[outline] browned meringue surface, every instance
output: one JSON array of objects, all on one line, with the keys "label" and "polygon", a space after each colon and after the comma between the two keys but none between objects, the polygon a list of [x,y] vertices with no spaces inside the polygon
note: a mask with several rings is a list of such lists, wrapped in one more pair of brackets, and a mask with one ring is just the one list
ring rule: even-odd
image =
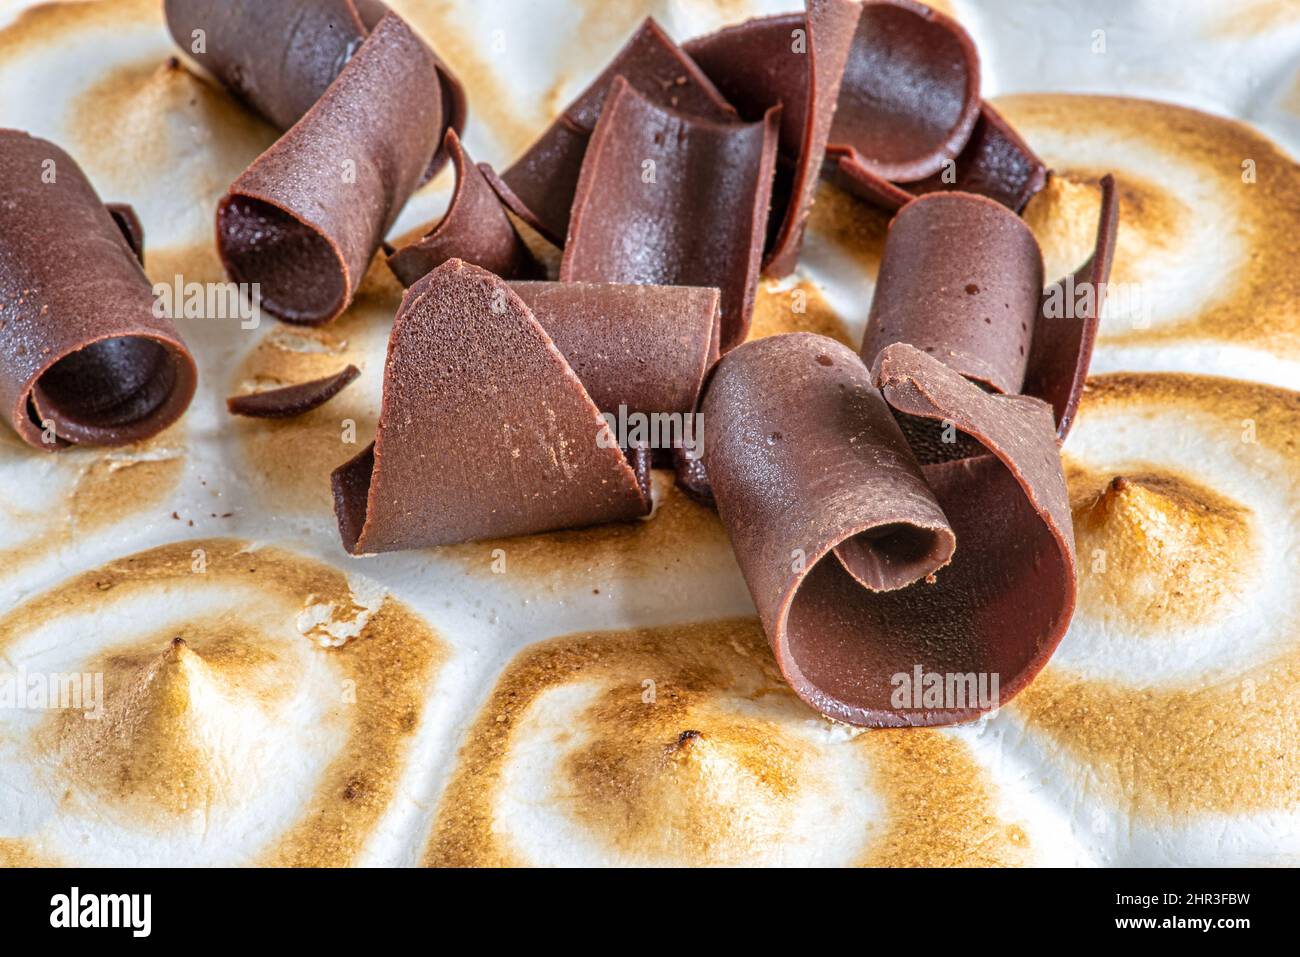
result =
[{"label": "browned meringue surface", "polygon": [[1024,822],[1008,816],[995,795],[997,788],[961,742],[940,732],[854,733],[813,718],[780,678],[757,620],[741,619],[680,627],[564,636],[528,648],[508,666],[471,729],[456,772],[442,800],[425,859],[429,865],[577,864],[710,865],[778,864],[959,866],[1024,864],[1034,858]]},{"label": "browned meringue surface", "polygon": [[341,572],[285,550],[228,539],[195,539],[128,556],[73,577],[0,617],[0,655],[21,669],[103,675],[102,709],[60,710],[0,725],[9,786],[26,786],[29,828],[0,845],[0,862],[135,864],[164,855],[174,863],[338,865],[354,861],[393,799],[431,682],[445,654],[443,642],[401,602],[375,592],[358,592]]},{"label": "browned meringue surface", "polygon": [[[1220,2],[1189,0],[1168,35],[1183,45],[1164,59],[1149,41],[1169,8],[1157,0],[1027,4],[955,1],[944,6],[972,30],[985,60],[984,90],[1056,171],[1026,212],[1055,277],[1077,267],[1095,228],[1098,176],[1115,172],[1122,208],[1112,306],[1103,322],[1092,383],[1066,450],[1080,562],[1079,614],[1050,668],[1008,709],[954,731],[853,734],[805,709],[780,682],[718,518],[656,475],[654,515],[639,522],[357,560],[343,555],[330,507],[328,473],[375,437],[388,329],[402,291],[377,259],[350,311],[319,330],[191,317],[177,320],[201,365],[199,396],[180,424],[139,447],[36,455],[0,432],[0,677],[18,668],[102,674],[106,701],[98,723],[70,711],[0,711],[0,864],[371,864],[590,863],[613,864],[1293,864],[1300,861],[1296,576],[1300,354],[1297,205],[1300,93],[1293,5],[1260,1],[1226,16]],[[156,0],[85,0],[39,5],[0,4],[0,123],[53,139],[76,155],[104,199],[134,203],[146,227],[147,269],[154,282],[222,280],[212,238],[216,200],[276,135],[220,89],[177,62]],[[394,0],[465,82],[470,101],[469,152],[503,170],[649,14],[678,40],[794,4],[779,0],[542,0],[525,28],[513,0]],[[760,282],[752,336],[810,330],[856,346],[868,312],[889,217],[822,182],[800,268],[786,280]],[[328,376],[352,362],[363,375],[338,397],[299,419],[268,423],[229,418],[225,396]],[[415,195],[392,234],[410,233],[441,214],[453,185],[445,171]],[[1108,53],[1078,51],[1096,9],[1108,18]]]}]

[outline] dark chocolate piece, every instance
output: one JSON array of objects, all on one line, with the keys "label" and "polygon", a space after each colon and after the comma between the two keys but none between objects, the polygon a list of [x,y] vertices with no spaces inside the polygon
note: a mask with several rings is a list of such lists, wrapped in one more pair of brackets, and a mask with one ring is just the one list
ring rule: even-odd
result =
[{"label": "dark chocolate piece", "polygon": [[560,280],[710,286],[721,291],[721,350],[725,352],[744,340],[748,331],[758,279],[776,154],[780,109],[774,106],[759,123],[719,123],[681,114],[653,103],[620,77],[613,82],[582,166],[560,272]]},{"label": "dark chocolate piece", "polygon": [[227,398],[228,410],[231,414],[256,418],[279,419],[297,417],[318,408],[326,403],[359,377],[361,371],[354,365],[350,364],[336,374],[304,383]]},{"label": "dark chocolate piece", "polygon": [[993,200],[966,193],[933,193],[905,205],[890,224],[860,355],[868,364],[889,344],[902,341],[923,350],[972,380],[999,392],[1020,393],[1043,294],[1043,259],[1032,232],[1018,216]]},{"label": "dark chocolate piece", "polygon": [[1049,403],[1054,410],[1060,439],[1064,440],[1070,429],[1086,379],[1106,294],[1116,240],[1119,214],[1118,199],[1113,176],[1107,175],[1101,179],[1101,209],[1093,254],[1075,273],[1045,290],[1028,363],[1023,391]]},{"label": "dark chocolate piece", "polygon": [[105,206],[124,236],[140,264],[144,266],[145,246],[144,227],[133,207],[129,204],[115,203],[107,203]]},{"label": "dark chocolate piece", "polygon": [[844,70],[861,7],[850,0],[807,0],[807,13],[781,15],[751,20],[686,43],[684,48],[747,120],[759,120],[771,106],[783,105],[779,152],[791,167],[779,202],[773,202],[772,233],[763,269],[775,277],[789,274],[795,267],[827,143]]},{"label": "dark chocolate piece", "polygon": [[569,365],[521,299],[498,276],[453,259],[432,271],[407,291],[390,335],[381,413],[375,442],[332,474],[337,519],[345,548],[356,555],[547,531],[635,518],[649,512],[650,502],[608,426]]},{"label": "dark chocolate piece", "polygon": [[524,155],[502,174],[501,196],[514,213],[552,242],[562,244],[569,231],[570,214],[590,136],[594,131],[615,77],[620,77],[655,104],[695,117],[723,122],[737,118],[735,112],[696,64],[668,37],[653,19],[647,19],[608,65],[562,113]]},{"label": "dark chocolate piece", "polygon": [[889,182],[913,182],[940,171],[945,160],[956,158],[968,141],[980,113],[980,75],[978,55],[968,34],[951,18],[911,0],[868,0],[863,6],[845,68],[830,143],[852,150],[856,163]]},{"label": "dark chocolate piece", "polygon": [[851,149],[833,148],[827,153],[837,184],[858,197],[890,210],[898,209],[914,197],[937,191],[961,191],[984,195],[1019,213],[1034,194],[1041,190],[1046,181],[1047,167],[1001,116],[985,101],[970,139],[955,161],[950,175],[943,171],[916,182],[899,185],[889,182],[857,162]]},{"label": "dark chocolate piece", "polygon": [[48,451],[72,444],[105,446],[126,444],[150,438],[181,417],[194,395],[197,375],[194,360],[170,319],[157,315],[151,285],[142,268],[136,244],[143,242],[143,232],[131,208],[117,206],[118,215],[103,204],[75,160],[56,145],[18,131],[0,130],[0,383],[0,399],[6,416],[25,443]]},{"label": "dark chocolate piece", "polygon": [[621,405],[630,413],[689,413],[695,411],[706,373],[718,357],[719,291],[709,288],[567,282],[514,282],[509,284],[543,327],[601,411],[616,413]]},{"label": "dark chocolate piece", "polygon": [[1030,198],[1044,187],[1047,173],[1046,166],[999,113],[985,101],[981,106],[980,116],[966,145],[955,161],[953,182],[946,182],[942,172],[917,182],[905,185],[907,190],[918,195],[934,191],[953,190],[974,193],[991,198],[1017,213],[1021,212]]},{"label": "dark chocolate piece", "polygon": [[[919,350],[902,343],[886,347],[871,374],[852,351],[827,338],[802,333],[757,340],[723,357],[704,397],[706,463],[719,510],[783,673],[797,694],[826,716],[865,726],[939,725],[964,720],[1008,700],[1042,667],[1066,628],[1073,606],[1075,585],[1068,499],[1049,408],[1034,398],[991,395]],[[981,444],[984,455],[921,467],[898,429],[890,408],[898,413],[953,424]],[[998,674],[998,699],[923,706],[897,699],[896,675],[913,676],[916,670],[947,675]]]},{"label": "dark chocolate piece", "polygon": [[[319,324],[333,319],[347,307],[376,250],[411,193],[446,158],[440,147],[444,131],[463,122],[463,93],[433,52],[400,18],[376,3],[329,3],[321,7],[280,0],[245,1],[232,8],[209,0],[168,0],[167,9],[172,34],[189,50],[194,29],[205,30],[206,51],[198,60],[264,115],[293,126],[237,179],[217,209],[218,244],[228,274],[235,282],[259,284],[262,305],[272,314],[291,323]],[[331,67],[341,67],[321,91],[320,85]],[[357,24],[370,30],[358,44]]]},{"label": "dark chocolate piece", "polygon": [[546,273],[517,232],[500,200],[479,166],[475,165],[465,152],[455,131],[448,129],[445,136],[445,148],[453,162],[456,178],[455,190],[445,215],[426,235],[387,256],[388,265],[404,286],[408,286],[452,257],[477,265],[505,278],[542,278]]}]

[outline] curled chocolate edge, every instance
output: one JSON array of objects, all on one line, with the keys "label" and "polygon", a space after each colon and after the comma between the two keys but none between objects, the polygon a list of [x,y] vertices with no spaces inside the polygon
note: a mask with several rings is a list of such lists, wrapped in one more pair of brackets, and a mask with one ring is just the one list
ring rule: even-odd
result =
[{"label": "curled chocolate edge", "polygon": [[[148,439],[177,421],[189,406],[197,385],[196,363],[171,320],[159,314],[150,282],[142,269],[144,230],[131,207],[120,204],[105,207],[76,161],[57,145],[16,130],[0,130],[0,232],[11,250],[0,265],[0,397],[11,425],[28,446],[50,451],[71,445],[116,446]],[[50,169],[58,172],[55,180],[44,178]]]},{"label": "curled chocolate edge", "polygon": [[[426,275],[407,291],[390,337],[381,414],[375,442],[332,474],[336,514],[345,550],[355,554],[440,545],[634,519],[650,512],[647,450],[622,447],[577,374],[520,295],[499,276],[458,260],[451,260]],[[715,320],[716,302],[709,290],[678,290],[704,306],[699,330],[705,343]],[[524,294],[537,301],[547,290],[524,288]]]},{"label": "curled chocolate edge", "polygon": [[403,285],[408,288],[434,268],[453,258],[477,265],[507,279],[543,278],[546,270],[533,255],[511,222],[502,203],[481,166],[476,166],[464,149],[455,131],[447,129],[443,147],[451,159],[456,174],[456,185],[446,212],[424,235],[387,256],[388,266]]},{"label": "curled chocolate edge", "polygon": [[280,419],[297,417],[321,407],[359,377],[361,371],[354,365],[350,364],[335,374],[306,382],[227,398],[227,407],[230,414],[263,419]]},{"label": "curled chocolate edge", "polygon": [[189,39],[196,29],[205,31],[205,49],[193,57],[239,98],[286,132],[234,182],[217,209],[217,242],[226,271],[235,282],[258,284],[266,311],[285,321],[314,325],[331,321],[348,307],[373,256],[410,194],[448,159],[441,147],[446,129],[462,129],[466,113],[463,90],[447,68],[401,18],[374,0],[334,0],[311,8],[305,18],[299,5],[277,0],[228,6],[209,0],[167,0],[168,27],[182,48],[193,50]]},{"label": "curled chocolate edge", "polygon": [[[583,162],[560,270],[560,280],[711,286],[721,290],[721,350],[723,354],[746,338],[752,314],[763,252],[780,121],[780,107],[772,107],[758,123],[720,123],[668,110],[642,95],[619,76],[611,86]],[[656,228],[634,252],[621,238],[628,223],[674,223],[676,228]]]}]

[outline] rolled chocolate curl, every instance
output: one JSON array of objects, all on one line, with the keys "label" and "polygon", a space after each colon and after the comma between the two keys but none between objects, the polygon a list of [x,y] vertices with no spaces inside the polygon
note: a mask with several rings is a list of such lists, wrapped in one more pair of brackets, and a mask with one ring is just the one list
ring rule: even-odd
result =
[{"label": "rolled chocolate curl", "polygon": [[503,199],[514,213],[551,241],[562,246],[569,229],[569,220],[588,143],[616,77],[620,77],[638,92],[658,105],[694,117],[722,122],[736,119],[736,113],[696,64],[668,37],[653,19],[648,18],[602,71],[528,150],[495,182]]},{"label": "rolled chocolate curl", "polygon": [[945,161],[956,157],[969,140],[980,112],[980,74],[978,54],[968,34],[951,18],[911,0],[869,0],[863,3],[844,71],[830,142],[851,151],[857,163],[883,179],[896,182],[913,182],[939,172]]},{"label": "rolled chocolate curl", "polygon": [[445,133],[445,150],[452,160],[456,178],[456,186],[446,213],[424,236],[399,249],[387,257],[388,265],[404,286],[409,287],[434,268],[453,258],[477,265],[507,279],[543,278],[546,271],[531,252],[512,224],[501,201],[482,170],[468,157],[455,131],[450,129]]},{"label": "rolled chocolate curl", "polygon": [[771,192],[781,109],[774,106],[759,123],[719,123],[685,115],[655,104],[619,77],[612,85],[583,162],[560,271],[561,280],[717,287],[721,294],[721,352],[726,352],[747,336],[757,286]]},{"label": "rolled chocolate curl", "polygon": [[[168,0],[169,29],[185,49],[193,51],[194,30],[204,31],[205,52],[193,54],[201,64],[256,110],[288,131],[240,176],[217,207],[217,241],[228,274],[237,282],[259,284],[262,305],[272,314],[291,323],[320,324],[335,318],[348,307],[364,272],[410,194],[447,158],[440,148],[445,130],[464,124],[463,92],[430,48],[396,15],[374,2],[332,2],[319,7],[281,0],[247,0],[234,6],[196,0]],[[336,74],[320,87],[335,66]]]},{"label": "rolled chocolate curl", "polygon": [[123,445],[151,437],[175,422],[187,408],[195,391],[197,375],[194,360],[171,321],[157,312],[151,285],[140,264],[143,230],[130,207],[106,208],[73,158],[54,144],[14,130],[0,130],[0,400],[13,429],[33,448],[52,450],[72,444],[102,446]]},{"label": "rolled chocolate curl", "polygon": [[[1049,407],[1033,398],[990,395],[943,364],[904,343],[887,346],[870,374],[854,352],[824,337],[796,333],[751,342],[724,357],[711,380],[703,405],[706,427],[705,460],[719,511],[780,667],[795,692],[824,715],[854,724],[875,727],[951,724],[1006,702],[1035,675],[1059,641],[1073,610],[1075,583],[1068,499]],[[928,673],[998,676],[998,700],[936,707],[898,701],[895,675],[913,675],[918,668]],[[920,466],[898,428],[893,413],[951,422],[980,445],[983,454],[958,461]]]},{"label": "rolled chocolate curl", "polygon": [[1013,394],[1020,392],[1043,296],[1043,259],[1034,235],[1019,217],[994,201],[973,194],[933,193],[906,204],[890,224],[860,356],[869,364],[888,344],[906,342],[928,353],[971,380],[996,391]]},{"label": "rolled chocolate curl", "polygon": [[632,519],[649,512],[650,500],[635,471],[574,372],[522,300],[499,278],[480,268],[453,259],[432,271],[406,292],[390,337],[377,439],[364,451],[332,473],[335,507],[344,547],[353,554],[416,548]]},{"label": "rolled chocolate curl", "polygon": [[783,105],[779,150],[782,161],[771,220],[771,233],[763,269],[774,277],[790,274],[796,264],[830,132],[842,78],[859,15],[859,6],[849,0],[807,0],[806,14],[789,14],[750,20],[687,43],[684,48],[747,121],[759,120],[772,106]]}]

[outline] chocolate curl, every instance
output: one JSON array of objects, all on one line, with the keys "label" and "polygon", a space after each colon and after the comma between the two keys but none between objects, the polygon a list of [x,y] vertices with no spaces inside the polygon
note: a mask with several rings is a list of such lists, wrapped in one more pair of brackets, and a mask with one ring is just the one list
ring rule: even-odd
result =
[{"label": "chocolate curl", "polygon": [[[991,395],[925,353],[901,343],[886,347],[870,374],[853,352],[821,336],[795,334],[754,341],[723,358],[705,396],[706,460],[719,510],[782,672],[798,695],[824,715],[861,726],[880,727],[952,724],[1006,702],[1041,669],[1065,631],[1074,605],[1075,581],[1069,505],[1049,408],[1034,398]],[[977,457],[919,466],[895,424],[895,414],[952,423],[983,450]],[[929,702],[899,697],[897,677],[919,671],[998,681],[997,699]]]},{"label": "chocolate curl", "polygon": [[718,357],[719,292],[712,288],[553,282],[512,282],[508,287],[524,302],[576,374],[596,406],[604,412],[617,413],[622,406],[630,413],[691,413],[695,411],[707,371]]},{"label": "chocolate curl", "polygon": [[888,231],[872,306],[860,353],[868,364],[890,343],[906,342],[937,358],[966,377],[998,392],[1020,393],[1043,294],[1043,260],[1036,239],[1021,219],[1002,205],[980,196],[960,193],[934,193],[910,202],[895,216]]},{"label": "chocolate curl", "polygon": [[307,382],[245,395],[227,398],[228,410],[231,414],[255,418],[280,419],[296,417],[312,411],[326,403],[359,377],[361,371],[354,365],[350,364],[336,374]]},{"label": "chocolate curl", "polygon": [[[380,0],[233,0],[163,0],[167,26],[176,44],[241,102],[279,130],[288,130],[310,111],[389,10]],[[468,115],[464,88],[435,53],[442,121],[437,146],[445,129],[463,130]],[[447,153],[436,149],[425,178],[433,176],[447,161]]]},{"label": "chocolate curl", "polygon": [[[1107,175],[1101,179],[1101,208],[1093,255],[1074,274],[1048,288],[1044,293],[1025,378],[1024,392],[1048,402],[1054,410],[1059,438],[1063,441],[1070,431],[1087,376],[1106,293],[1116,240],[1119,215],[1118,199],[1113,176]],[[1082,306],[1078,292],[1083,291]]]},{"label": "chocolate curl", "polygon": [[164,7],[168,28],[177,45],[244,104],[278,129],[288,129],[310,110],[342,70],[370,32],[352,0],[317,0],[311,4],[284,0],[165,0]]},{"label": "chocolate curl", "polygon": [[[937,426],[945,422],[984,448],[986,454],[922,467],[958,540],[952,563],[928,592],[916,587],[891,595],[874,595],[865,602],[888,657],[870,666],[876,680],[856,686],[833,686],[837,691],[866,692],[849,707],[881,724],[937,725],[966,720],[988,709],[980,706],[925,708],[900,715],[879,710],[886,688],[878,678],[906,670],[892,666],[909,661],[930,673],[998,675],[1000,706],[1024,688],[1044,666],[1067,630],[1077,595],[1071,511],[1050,407],[1033,397],[990,395],[922,351],[902,343],[889,346],[876,358],[873,375],[887,402],[899,415],[925,419]],[[810,610],[844,589],[829,580],[810,593]],[[813,645],[835,644],[834,628],[828,635],[811,635]],[[815,614],[790,624],[806,627],[818,620]],[[841,624],[852,619],[853,608],[840,608]],[[856,637],[873,642],[876,636],[864,629]]]},{"label": "chocolate curl", "polygon": [[[222,4],[177,1],[168,5],[170,29],[188,49],[189,27],[206,30],[206,65],[264,113],[283,122],[301,108],[306,94],[287,95],[288,88],[316,90],[326,69],[321,57],[336,63],[340,38],[344,48],[355,46],[357,22],[372,28],[340,70],[290,129],[240,176],[217,208],[218,244],[227,272],[234,281],[259,285],[262,305],[277,318],[304,324],[327,323],[347,308],[373,255],[411,193],[446,158],[439,149],[445,129],[463,121],[463,94],[433,53],[400,18],[374,3],[332,5],[299,18],[304,5],[275,0],[265,5],[241,3],[232,12]],[[266,23],[289,16],[291,24],[283,34],[262,36]],[[319,56],[302,51],[316,42],[324,45]],[[251,44],[232,51],[229,44]]]},{"label": "chocolate curl", "polygon": [[813,199],[860,7],[849,0],[808,0],[806,15],[788,14],[751,20],[686,43],[684,48],[747,120],[757,120],[774,105],[784,106],[778,152],[788,167],[780,202],[773,202],[772,224],[775,228],[765,257],[764,271],[779,277],[792,273],[798,258],[806,221]]},{"label": "chocolate curl", "polygon": [[529,278],[545,276],[544,267],[537,261],[513,226],[499,198],[482,171],[466,154],[455,131],[450,129],[445,133],[445,149],[452,160],[456,177],[456,187],[445,215],[427,234],[386,257],[389,267],[405,287],[409,287],[434,268],[453,258],[477,265],[505,278]]},{"label": "chocolate curl", "polygon": [[592,281],[716,287],[721,291],[721,352],[725,352],[746,338],[754,303],[772,184],[781,108],[771,108],[760,123],[719,123],[683,115],[654,104],[619,77],[614,81],[584,159],[560,272],[561,281]]},{"label": "chocolate curl", "polygon": [[994,200],[1017,213],[1021,212],[1030,198],[1045,186],[1047,170],[1045,165],[1000,114],[986,102],[981,105],[980,116],[968,142],[956,160],[952,182],[946,182],[942,172],[906,186],[906,190],[918,195],[936,191],[959,191],[979,194]]},{"label": "chocolate curl", "polygon": [[[117,207],[117,216],[104,205],[73,158],[53,144],[18,131],[0,129],[0,232],[4,249],[0,259],[0,402],[17,435],[34,448],[52,450],[72,444],[101,446],[122,445],[150,438],[181,417],[194,395],[197,376],[194,360],[170,319],[156,314],[152,288],[133,243],[144,242],[138,219],[129,207]],[[44,442],[48,422],[53,428],[53,442]]]},{"label": "chocolate curl", "polygon": [[546,238],[560,246],[568,233],[570,216],[589,139],[596,127],[615,78],[620,77],[655,104],[694,117],[722,122],[736,119],[736,113],[696,64],[667,36],[655,21],[649,17],[594,81],[564,111],[535,144],[501,176],[498,187],[502,199],[513,212]]},{"label": "chocolate curl", "polygon": [[913,183],[894,184],[861,165],[850,150],[834,146],[827,153],[828,167],[836,184],[858,197],[888,210],[897,210],[915,197],[938,191],[957,191],[974,193],[991,198],[1017,213],[1022,211],[1030,198],[1045,185],[1047,173],[1046,166],[1001,116],[989,104],[983,103],[977,124],[967,145],[955,162],[951,177],[942,172]]},{"label": "chocolate curl", "polygon": [[890,182],[915,182],[940,171],[945,161],[957,156],[969,140],[980,112],[980,75],[978,55],[969,35],[953,19],[910,0],[869,0],[863,4],[844,73],[830,141],[839,151],[850,151],[855,164]]},{"label": "chocolate curl", "polygon": [[608,426],[566,361],[520,298],[499,278],[480,268],[452,259],[408,289],[393,325],[386,362],[383,401],[376,439],[367,449],[332,473],[335,507],[344,547],[355,555],[539,532],[635,518],[649,512],[650,502]]},{"label": "chocolate curl", "polygon": [[911,586],[929,592],[926,582],[949,562],[956,544],[953,532],[891,413],[859,358],[849,349],[825,337],[798,332],[749,342],[723,358],[713,376],[703,404],[705,462],[721,517],[783,673],[796,692],[824,714],[861,724],[875,723],[854,690],[874,677],[881,654],[862,633],[873,623],[840,616],[862,603],[854,598],[814,609],[817,621],[809,620],[804,594],[808,583],[830,577],[841,589],[870,596]]}]

